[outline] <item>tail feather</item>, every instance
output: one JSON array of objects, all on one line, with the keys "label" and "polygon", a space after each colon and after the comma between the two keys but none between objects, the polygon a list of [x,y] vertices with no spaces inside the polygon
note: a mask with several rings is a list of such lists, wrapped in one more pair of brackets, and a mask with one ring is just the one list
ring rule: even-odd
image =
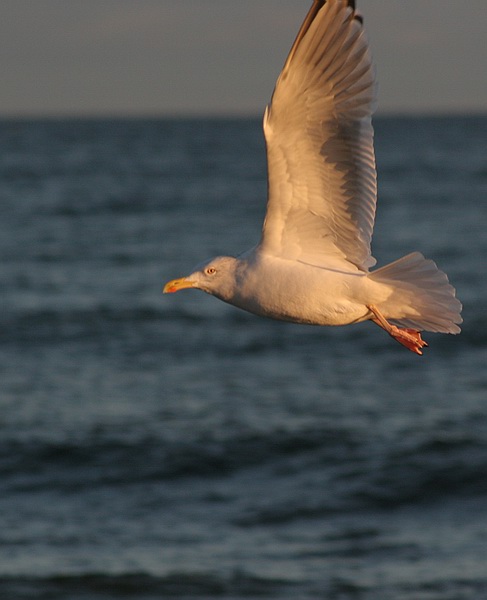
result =
[{"label": "tail feather", "polygon": [[425,259],[422,254],[415,252],[370,273],[369,278],[374,281],[388,285],[393,291],[392,295],[381,305],[381,309],[388,320],[397,325],[413,329],[455,334],[460,333],[459,325],[462,321],[461,314],[462,306],[460,302],[455,296],[455,290],[449,282],[446,274],[440,270],[432,260]]}]

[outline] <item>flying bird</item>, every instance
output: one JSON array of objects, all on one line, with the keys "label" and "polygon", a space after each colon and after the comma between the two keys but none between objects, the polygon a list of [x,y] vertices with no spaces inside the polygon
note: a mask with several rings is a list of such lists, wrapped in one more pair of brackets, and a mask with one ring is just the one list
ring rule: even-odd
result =
[{"label": "flying bird", "polygon": [[352,0],[314,0],[293,44],[264,115],[263,123],[268,163],[268,198],[266,215],[259,244],[237,257],[219,256],[198,266],[190,275],[170,281],[164,286],[163,293],[172,293],[185,288],[197,288],[237,307],[258,315],[291,322],[327,326],[346,325],[371,320],[410,351],[421,355],[427,343],[421,337],[421,331],[456,334],[460,332],[461,306],[447,277],[433,262],[414,252],[378,269],[369,270],[377,263],[370,252],[377,198],[376,171],[371,118],[375,109],[377,92],[374,67],[362,20]]}]

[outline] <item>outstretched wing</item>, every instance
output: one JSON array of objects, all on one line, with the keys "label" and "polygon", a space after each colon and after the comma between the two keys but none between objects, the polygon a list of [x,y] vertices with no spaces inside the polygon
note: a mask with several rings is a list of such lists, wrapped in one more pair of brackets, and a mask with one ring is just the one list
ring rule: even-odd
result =
[{"label": "outstretched wing", "polygon": [[315,0],[300,30],[277,82],[270,105],[265,109],[264,124],[268,163],[268,203],[260,247],[260,251],[325,267],[332,257],[342,259],[365,271],[375,264],[370,248],[376,205],[376,176],[371,119],[376,99],[376,89],[373,65],[361,18],[355,12],[354,2],[345,0]]}]

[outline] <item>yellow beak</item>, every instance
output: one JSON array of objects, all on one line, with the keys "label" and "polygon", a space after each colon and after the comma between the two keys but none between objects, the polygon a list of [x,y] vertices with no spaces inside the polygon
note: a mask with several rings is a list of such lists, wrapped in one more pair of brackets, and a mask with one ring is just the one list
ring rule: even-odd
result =
[{"label": "yellow beak", "polygon": [[171,280],[164,286],[163,291],[164,294],[169,293],[174,293],[182,289],[194,287],[194,283],[190,281],[186,278],[181,278],[179,279]]}]

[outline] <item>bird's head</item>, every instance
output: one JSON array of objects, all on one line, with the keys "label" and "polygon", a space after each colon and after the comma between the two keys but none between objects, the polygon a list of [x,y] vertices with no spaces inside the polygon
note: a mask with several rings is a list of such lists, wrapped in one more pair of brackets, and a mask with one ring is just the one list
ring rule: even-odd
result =
[{"label": "bird's head", "polygon": [[224,256],[219,256],[197,266],[195,270],[188,276],[169,281],[163,288],[163,293],[173,293],[185,288],[196,288],[227,301],[232,296],[235,283],[235,274],[237,261],[234,257]]}]

